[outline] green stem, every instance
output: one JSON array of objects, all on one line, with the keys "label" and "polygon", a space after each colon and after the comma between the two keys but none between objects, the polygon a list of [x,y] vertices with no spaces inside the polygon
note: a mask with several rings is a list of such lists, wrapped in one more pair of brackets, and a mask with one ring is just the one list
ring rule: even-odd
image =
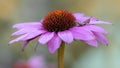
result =
[{"label": "green stem", "polygon": [[65,44],[66,43],[62,42],[59,49],[58,50],[58,68],[64,68],[64,52]]}]

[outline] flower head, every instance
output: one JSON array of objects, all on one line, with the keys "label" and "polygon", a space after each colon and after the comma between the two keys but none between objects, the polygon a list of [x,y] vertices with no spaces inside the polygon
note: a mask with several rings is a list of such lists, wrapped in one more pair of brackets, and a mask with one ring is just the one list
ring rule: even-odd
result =
[{"label": "flower head", "polygon": [[81,13],[76,13],[72,14],[72,13],[66,10],[55,10],[50,12],[39,22],[28,22],[19,24],[15,24],[13,27],[13,28],[17,28],[19,30],[11,35],[13,36],[20,35],[22,35],[16,39],[13,40],[9,42],[10,44],[15,42],[22,41],[23,41],[23,45],[22,46],[24,50],[24,48],[28,43],[30,41],[36,38],[38,38],[38,42],[42,44],[47,44],[48,50],[51,52],[49,53],[54,53],[60,46],[61,43],[64,42],[68,44],[72,43],[74,39],[84,41],[84,42],[93,46],[97,47],[97,43],[96,39],[97,40],[104,44],[108,44],[107,40],[103,35],[103,33],[107,34],[107,31],[106,31],[100,27],[93,25],[96,24],[109,24],[108,22],[100,21],[99,21],[92,17],[88,17]]}]

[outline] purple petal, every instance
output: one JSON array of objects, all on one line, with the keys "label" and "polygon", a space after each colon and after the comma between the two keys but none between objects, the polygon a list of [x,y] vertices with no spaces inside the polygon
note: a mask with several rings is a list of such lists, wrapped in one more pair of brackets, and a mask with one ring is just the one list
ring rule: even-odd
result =
[{"label": "purple petal", "polygon": [[88,23],[91,24],[112,24],[110,22],[100,21],[92,21],[92,20]]},{"label": "purple petal", "polygon": [[34,51],[36,51],[39,44],[38,40],[34,48]]},{"label": "purple petal", "polygon": [[73,37],[71,32],[67,30],[66,31],[58,32],[58,36],[65,42],[69,44],[73,41]]},{"label": "purple petal", "polygon": [[83,28],[96,32],[103,33],[107,34],[108,32],[102,28],[98,26],[92,25],[87,25],[83,26]]},{"label": "purple petal", "polygon": [[96,40],[89,40],[84,42],[91,46],[96,47],[98,47],[98,44]]},{"label": "purple petal", "polygon": [[77,22],[81,25],[88,23],[89,23],[89,19],[92,17],[85,17],[84,14],[78,13],[74,13],[76,14],[73,14],[76,19],[76,23]]},{"label": "purple petal", "polygon": [[23,41],[22,47],[22,51],[24,51],[24,49],[28,43],[30,41]]},{"label": "purple petal", "polygon": [[42,24],[39,22],[28,22],[26,23],[15,24],[13,27],[14,28],[20,29],[23,28],[37,28],[37,29],[41,28]]},{"label": "purple petal", "polygon": [[13,33],[12,36],[15,36],[27,33],[33,32],[34,30],[34,32],[37,31],[39,31],[33,28],[24,28],[22,29],[21,29]]},{"label": "purple petal", "polygon": [[79,19],[81,24],[82,22],[84,24],[89,23],[89,21],[91,17],[83,17]]},{"label": "purple petal", "polygon": [[28,33],[28,35],[23,39],[26,40],[31,39],[36,37],[39,36],[40,36],[40,34],[47,32],[43,30],[38,30],[40,31],[35,31]]},{"label": "purple petal", "polygon": [[23,40],[23,41],[31,39],[36,37],[43,33],[47,32],[43,30],[38,30],[40,31],[29,32],[31,33],[26,33],[26,34],[19,37],[9,42],[9,44],[11,44],[15,42],[17,42]]},{"label": "purple petal", "polygon": [[38,41],[40,42],[38,43],[45,44],[53,38],[55,33],[53,32],[48,32],[46,33],[41,35]]},{"label": "purple petal", "polygon": [[93,40],[95,38],[92,32],[83,28],[78,27],[74,27],[69,30],[71,31],[74,38],[80,40]]},{"label": "purple petal", "polygon": [[27,37],[28,34],[24,34],[26,35],[23,35],[9,42],[9,44],[11,44],[15,42],[21,41],[22,40],[26,37]]},{"label": "purple petal", "polygon": [[104,21],[97,20],[95,17],[91,17],[89,24],[112,24],[112,23]]},{"label": "purple petal", "polygon": [[24,34],[29,30],[23,29],[21,29],[17,31],[12,34],[12,36],[16,36],[19,35]]},{"label": "purple petal", "polygon": [[62,41],[56,34],[48,43],[48,46],[49,52],[53,54],[60,46],[60,45]]},{"label": "purple petal", "polygon": [[73,16],[75,17],[76,21],[76,22],[81,23],[81,19],[85,16],[84,15],[83,13],[74,13]]},{"label": "purple petal", "polygon": [[107,40],[104,36],[104,35],[100,33],[94,32],[95,35],[97,40],[103,44],[106,45],[108,45],[108,41]]},{"label": "purple petal", "polygon": [[75,13],[73,14],[76,19],[78,19],[84,16],[84,14],[82,13]]}]

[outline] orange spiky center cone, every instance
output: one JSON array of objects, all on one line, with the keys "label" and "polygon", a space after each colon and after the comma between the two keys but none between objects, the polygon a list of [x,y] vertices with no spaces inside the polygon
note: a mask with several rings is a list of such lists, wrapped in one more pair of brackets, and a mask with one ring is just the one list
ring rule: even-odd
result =
[{"label": "orange spiky center cone", "polygon": [[44,17],[43,24],[44,29],[45,29],[51,32],[57,32],[67,30],[72,27],[75,26],[75,18],[72,14],[72,13],[66,10],[55,10],[50,12]]}]

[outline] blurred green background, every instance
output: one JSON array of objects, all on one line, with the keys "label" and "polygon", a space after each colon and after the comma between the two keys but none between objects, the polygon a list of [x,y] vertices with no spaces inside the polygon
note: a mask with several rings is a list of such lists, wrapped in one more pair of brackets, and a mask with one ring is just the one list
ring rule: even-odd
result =
[{"label": "blurred green background", "polygon": [[53,55],[49,53],[46,46],[40,45],[38,47],[36,51],[34,51],[35,43],[36,45],[36,40],[33,41],[29,43],[24,52],[21,51],[21,42],[15,43],[10,46],[8,46],[8,42],[14,38],[9,35],[15,31],[17,30],[13,29],[12,30],[12,25],[17,23],[33,21],[40,21],[41,17],[42,19],[46,13],[52,10],[57,9],[66,9],[74,13],[76,12],[80,12],[84,13],[88,16],[93,16],[99,19],[100,20],[108,21],[113,23],[113,25],[99,25],[105,28],[109,33],[107,36],[107,37],[109,41],[109,46],[106,46],[99,44],[99,47],[97,48],[92,47],[82,42],[78,41],[74,41],[70,46],[68,45],[66,45],[65,56],[65,68],[120,68],[120,30],[119,32],[120,26],[120,0],[0,0],[0,68],[11,68],[12,65],[20,59],[28,59],[31,55],[38,54],[43,54],[47,57],[45,58],[48,64],[49,63],[56,63],[57,65],[57,53],[53,54]]}]

